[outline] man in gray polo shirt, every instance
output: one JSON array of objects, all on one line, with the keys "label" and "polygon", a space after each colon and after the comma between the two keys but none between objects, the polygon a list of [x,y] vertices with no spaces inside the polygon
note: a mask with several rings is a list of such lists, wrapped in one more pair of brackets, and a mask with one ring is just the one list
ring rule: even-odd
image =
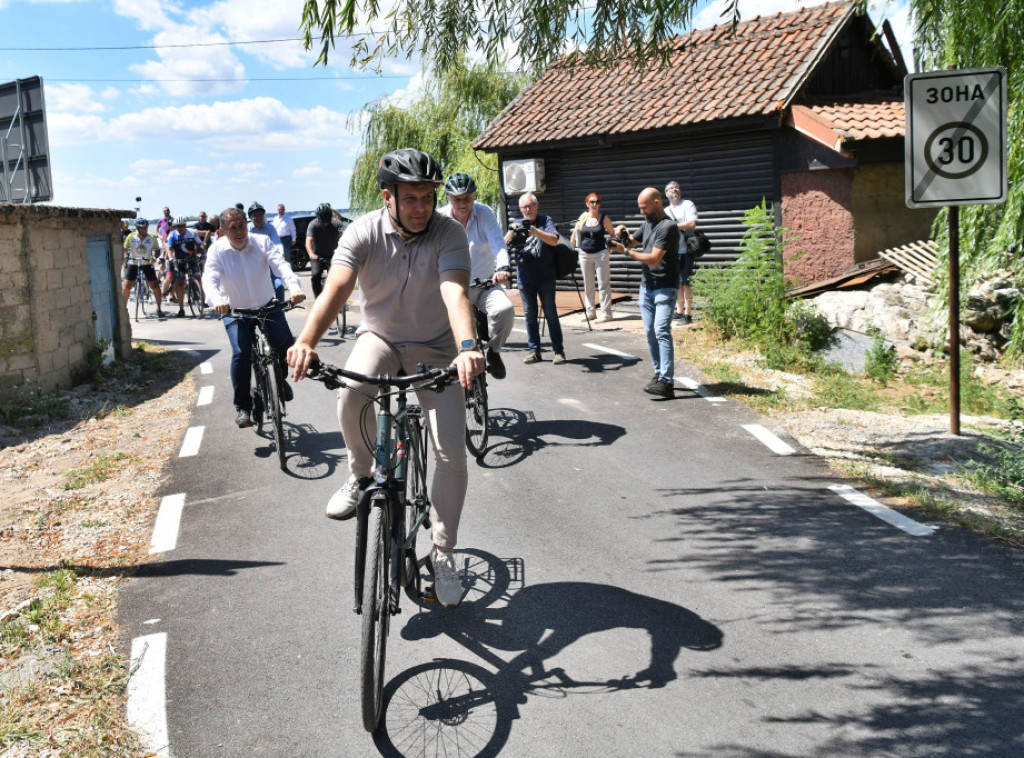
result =
[{"label": "man in gray polo shirt", "polygon": [[[358,282],[362,320],[346,368],[363,374],[414,373],[418,362],[428,366],[456,365],[460,382],[439,393],[428,391],[417,394],[418,401],[432,421],[430,428],[437,461],[431,489],[433,544],[428,560],[435,574],[435,591],[440,604],[451,608],[460,602],[463,590],[452,556],[468,482],[465,441],[464,389],[471,387],[472,377],[484,371],[484,359],[475,340],[475,329],[468,296],[471,265],[467,235],[460,223],[436,212],[436,188],[441,182],[441,170],[432,157],[409,147],[385,155],[378,165],[378,181],[386,207],[367,214],[351,224],[340,241],[321,295],[317,298],[302,331],[287,357],[296,379],[301,379],[316,356],[315,347]],[[353,384],[340,391],[338,409],[342,433],[348,447],[349,479],[330,499],[326,516],[343,521],[354,515],[360,494],[360,480],[373,473],[373,454],[362,441],[375,438],[375,414],[362,412],[369,401],[355,390],[373,394],[374,386]]]}]

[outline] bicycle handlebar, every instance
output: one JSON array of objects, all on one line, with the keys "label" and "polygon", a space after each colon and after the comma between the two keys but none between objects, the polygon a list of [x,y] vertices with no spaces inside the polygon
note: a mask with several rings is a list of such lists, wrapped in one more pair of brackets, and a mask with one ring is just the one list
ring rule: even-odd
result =
[{"label": "bicycle handlebar", "polygon": [[378,385],[383,388],[414,389],[431,388],[438,392],[458,379],[458,370],[454,366],[426,369],[419,365],[417,374],[392,376],[388,374],[380,375],[367,375],[352,371],[319,361],[315,361],[308,367],[307,377],[322,382],[329,390],[347,386],[344,380]]},{"label": "bicycle handlebar", "polygon": [[255,309],[241,309],[231,308],[226,315],[234,317],[247,318],[264,318],[270,314],[277,311],[285,312],[302,307],[291,302],[282,303],[277,300]]}]

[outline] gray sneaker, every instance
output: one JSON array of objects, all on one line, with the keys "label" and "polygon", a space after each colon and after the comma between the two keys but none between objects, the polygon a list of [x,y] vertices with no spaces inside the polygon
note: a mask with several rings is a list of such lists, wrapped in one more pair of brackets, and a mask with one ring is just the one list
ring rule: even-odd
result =
[{"label": "gray sneaker", "polygon": [[564,352],[555,352],[552,361],[553,365],[560,365],[566,363],[566,358]]},{"label": "gray sneaker", "polygon": [[455,565],[453,552],[440,551],[435,545],[428,555],[427,568],[434,577],[434,593],[439,603],[446,608],[454,608],[460,604],[463,593],[463,587]]},{"label": "gray sneaker", "polygon": [[536,363],[541,361],[541,357],[539,351],[531,351],[524,357],[523,362],[525,364],[531,364]]},{"label": "gray sneaker", "polygon": [[358,503],[362,492],[359,482],[359,477],[352,474],[343,486],[334,493],[327,504],[326,517],[337,520],[346,520],[355,515]]}]

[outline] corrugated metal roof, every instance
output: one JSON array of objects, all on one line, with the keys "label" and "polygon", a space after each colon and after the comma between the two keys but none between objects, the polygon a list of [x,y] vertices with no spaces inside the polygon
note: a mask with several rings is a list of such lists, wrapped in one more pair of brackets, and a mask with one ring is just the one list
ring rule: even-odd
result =
[{"label": "corrugated metal roof", "polygon": [[735,34],[728,24],[693,31],[677,39],[667,68],[652,68],[640,73],[627,64],[605,70],[556,64],[542,78],[513,101],[475,141],[474,148],[487,150],[599,136],[623,134],[716,121],[729,118],[770,115],[786,108],[856,9],[850,2],[838,2],[746,21],[738,25]]}]

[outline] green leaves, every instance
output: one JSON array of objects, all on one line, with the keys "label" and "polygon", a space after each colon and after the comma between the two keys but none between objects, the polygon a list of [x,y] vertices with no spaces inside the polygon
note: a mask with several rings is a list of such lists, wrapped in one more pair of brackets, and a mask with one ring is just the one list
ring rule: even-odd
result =
[{"label": "green leaves", "polygon": [[[354,37],[351,65],[363,67],[387,57],[421,55],[442,71],[468,53],[479,54],[491,66],[511,55],[522,61],[524,69],[537,73],[564,54],[591,65],[607,65],[628,59],[641,68],[654,61],[667,59],[671,37],[688,29],[697,0],[597,0],[593,5],[576,0],[399,0],[387,16],[381,16],[377,0],[369,0],[361,10],[353,0],[306,0],[301,25],[308,50],[316,37],[322,42],[317,64],[326,64],[337,34]],[[722,16],[735,23],[739,20],[739,0],[730,0]]]}]

